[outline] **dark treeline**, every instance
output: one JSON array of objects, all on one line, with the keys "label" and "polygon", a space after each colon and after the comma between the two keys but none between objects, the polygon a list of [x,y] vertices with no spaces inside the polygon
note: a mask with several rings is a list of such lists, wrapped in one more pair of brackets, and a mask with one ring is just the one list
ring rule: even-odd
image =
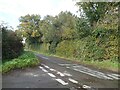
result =
[{"label": "dark treeline", "polygon": [[118,7],[119,3],[97,2],[90,2],[84,3],[78,2],[75,4],[79,7],[80,17],[78,17],[69,12],[61,12],[57,15],[55,17],[48,15],[41,19],[40,15],[31,15],[21,16],[19,20],[20,21],[20,25],[18,26],[18,30],[16,30],[17,34],[21,36],[26,38],[25,48],[29,49],[44,53],[50,53],[65,57],[76,58],[80,60],[99,60],[101,61],[106,60],[117,61],[118,59],[118,32]]}]

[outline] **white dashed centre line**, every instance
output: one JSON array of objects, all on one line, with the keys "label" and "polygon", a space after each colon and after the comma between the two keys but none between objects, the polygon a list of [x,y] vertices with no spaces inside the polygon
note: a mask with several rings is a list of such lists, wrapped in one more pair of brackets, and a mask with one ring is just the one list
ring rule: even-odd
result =
[{"label": "white dashed centre line", "polygon": [[49,72],[47,70],[43,68],[42,71],[47,72]]},{"label": "white dashed centre line", "polygon": [[69,68],[71,67],[67,67],[65,68]]},{"label": "white dashed centre line", "polygon": [[49,69],[49,66],[45,66],[45,67]]},{"label": "white dashed centre line", "polygon": [[50,67],[44,64],[40,64],[49,69]]},{"label": "white dashed centre line", "polygon": [[57,77],[51,73],[48,73],[48,75],[52,77]]},{"label": "white dashed centre line", "polygon": [[50,68],[51,71],[57,71],[54,69]]},{"label": "white dashed centre line", "polygon": [[40,69],[43,69],[43,67],[39,66]]},{"label": "white dashed centre line", "polygon": [[63,85],[68,85],[68,83],[67,83],[61,79],[54,79]]},{"label": "white dashed centre line", "polygon": [[68,80],[72,82],[72,83],[76,83],[77,84],[79,82],[73,79],[69,78]]},{"label": "white dashed centre line", "polygon": [[56,73],[59,74],[61,76],[65,76],[63,73],[59,72]]},{"label": "white dashed centre line", "polygon": [[66,71],[65,70],[63,74],[66,76],[73,76],[71,74]]},{"label": "white dashed centre line", "polygon": [[34,75],[34,77],[38,77],[38,75]]},{"label": "white dashed centre line", "polygon": [[48,72],[47,70],[40,66],[38,67],[41,69],[43,70],[41,71]]}]

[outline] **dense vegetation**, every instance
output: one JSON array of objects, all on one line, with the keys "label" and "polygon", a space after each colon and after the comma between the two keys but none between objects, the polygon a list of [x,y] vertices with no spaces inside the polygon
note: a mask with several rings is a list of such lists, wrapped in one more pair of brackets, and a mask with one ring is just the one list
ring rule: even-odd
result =
[{"label": "dense vegetation", "polygon": [[10,29],[12,28],[4,24],[1,24],[0,26],[2,33],[1,38],[2,36],[2,63],[0,63],[0,72],[4,73],[3,74],[8,72],[14,69],[23,69],[27,67],[30,67],[35,66],[39,64],[40,60],[39,61],[32,52],[24,51],[23,48],[22,38],[13,31]]},{"label": "dense vegetation", "polygon": [[21,16],[19,20],[21,24],[17,27],[20,28],[16,31],[18,35],[19,35],[26,38],[26,48],[40,52],[56,54],[57,55],[70,58],[75,58],[81,61],[109,61],[114,63],[118,62],[118,7],[119,3],[111,2],[88,2],[80,3],[82,2],[77,2],[76,4],[79,8],[79,10],[81,13],[80,17],[78,17],[69,12],[61,12],[57,15],[55,17],[48,15],[41,19],[40,15],[31,15]]},{"label": "dense vegetation", "polygon": [[2,35],[2,58],[3,60],[16,58],[17,57],[22,53],[23,49],[22,38],[17,36],[17,34],[13,31],[8,29],[8,27],[4,25],[1,25]]},{"label": "dense vegetation", "polygon": [[[31,52],[25,51],[24,53],[17,58],[11,59],[8,61],[3,63],[0,67],[1,68],[2,68],[2,72],[3,74],[15,69],[23,69],[27,67],[32,67],[38,65],[40,62],[41,61],[36,58],[38,57],[34,57],[36,56]],[[1,72],[1,69],[0,70]]]}]

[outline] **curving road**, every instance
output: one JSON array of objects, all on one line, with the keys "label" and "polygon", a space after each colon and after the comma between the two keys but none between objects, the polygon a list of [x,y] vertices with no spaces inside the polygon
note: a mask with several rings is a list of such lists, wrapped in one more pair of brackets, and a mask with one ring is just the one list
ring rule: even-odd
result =
[{"label": "curving road", "polygon": [[75,90],[80,89],[80,88],[84,90],[88,89],[91,90],[99,90],[96,88],[114,88],[114,90],[118,90],[118,87],[120,83],[118,83],[120,79],[120,75],[116,73],[108,71],[105,71],[99,70],[81,65],[79,64],[77,64],[71,61],[66,60],[61,58],[50,56],[45,56],[41,54],[36,54],[36,56],[41,60],[41,64],[38,67],[26,69],[27,70],[16,70],[12,72],[8,75],[4,75],[3,78],[3,88],[70,88],[71,90]]}]

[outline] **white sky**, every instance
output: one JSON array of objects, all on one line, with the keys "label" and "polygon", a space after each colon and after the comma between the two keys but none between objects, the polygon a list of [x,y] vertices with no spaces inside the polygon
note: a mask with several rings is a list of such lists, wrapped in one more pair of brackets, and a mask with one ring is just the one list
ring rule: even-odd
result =
[{"label": "white sky", "polygon": [[42,16],[40,17],[43,17],[47,15],[51,15],[55,16],[56,15],[62,11],[66,11],[66,10],[71,12],[75,14],[77,14],[76,12],[78,11],[78,7],[76,6],[75,5],[75,1],[73,0],[0,0],[0,21],[4,21],[8,23],[8,25],[12,26],[13,28],[17,28],[15,27],[19,24],[19,20],[18,20],[20,16],[23,16],[27,14],[38,14]]}]

